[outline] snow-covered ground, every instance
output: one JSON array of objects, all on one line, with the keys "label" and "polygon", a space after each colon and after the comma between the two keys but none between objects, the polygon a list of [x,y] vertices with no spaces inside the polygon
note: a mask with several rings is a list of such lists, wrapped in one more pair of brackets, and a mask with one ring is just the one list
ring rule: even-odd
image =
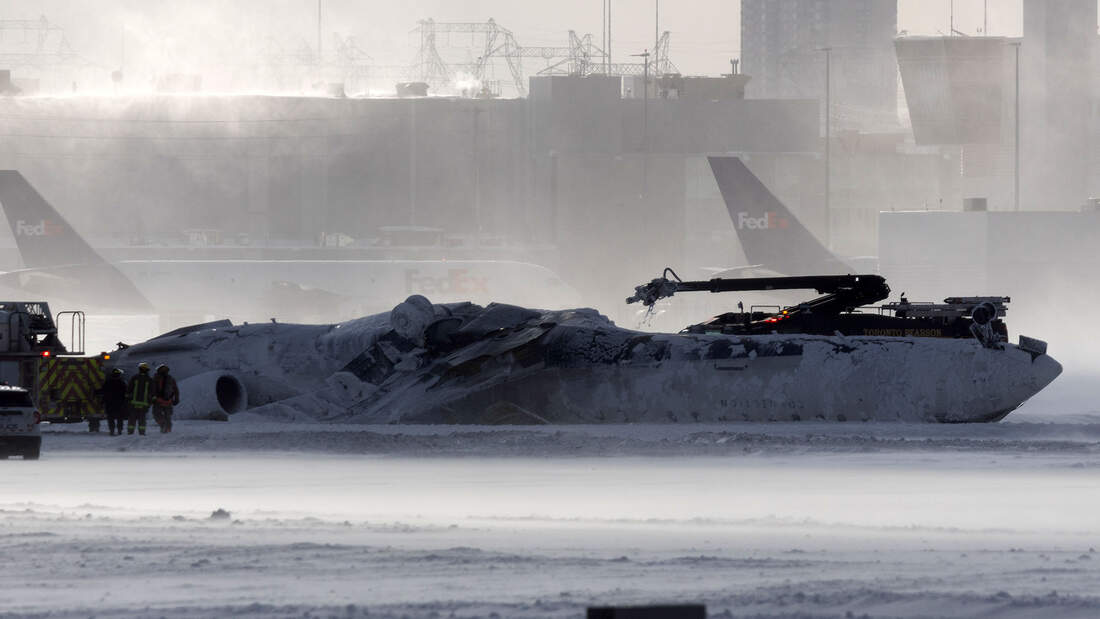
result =
[{"label": "snow-covered ground", "polygon": [[[712,617],[955,617],[1097,617],[1100,604],[1100,418],[1090,406],[1083,392],[1068,389],[1010,416],[1011,423],[965,426],[893,424],[759,424],[502,428],[279,424],[239,415],[228,423],[182,421],[172,435],[110,437],[75,426],[48,426],[40,462],[0,461],[0,617],[164,616],[581,617],[589,604],[704,601]],[[231,513],[228,519],[209,518],[219,508]]]}]

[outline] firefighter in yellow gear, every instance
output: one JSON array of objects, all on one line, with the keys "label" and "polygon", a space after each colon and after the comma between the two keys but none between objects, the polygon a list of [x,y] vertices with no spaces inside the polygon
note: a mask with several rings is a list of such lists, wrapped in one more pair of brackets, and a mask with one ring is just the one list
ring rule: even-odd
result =
[{"label": "firefighter in yellow gear", "polygon": [[133,435],[136,426],[140,435],[146,435],[146,418],[154,396],[154,381],[149,374],[150,368],[148,364],[143,362],[139,364],[137,374],[131,378],[127,387],[127,396],[130,408],[127,429],[127,433]]}]

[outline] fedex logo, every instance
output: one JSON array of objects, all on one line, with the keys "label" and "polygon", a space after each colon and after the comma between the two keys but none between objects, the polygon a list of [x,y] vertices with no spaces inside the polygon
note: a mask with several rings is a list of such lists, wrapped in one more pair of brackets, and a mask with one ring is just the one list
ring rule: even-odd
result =
[{"label": "fedex logo", "polygon": [[15,232],[17,236],[35,237],[38,236],[49,236],[61,233],[61,227],[50,220],[41,220],[36,223],[29,223],[24,220],[16,220]]},{"label": "fedex logo", "polygon": [[746,229],[755,230],[761,230],[787,228],[789,225],[789,219],[774,212],[767,212],[761,217],[752,217],[748,212],[739,212],[737,218],[737,229],[742,230]]},{"label": "fedex logo", "polygon": [[434,293],[453,294],[470,294],[483,293],[488,294],[488,278],[471,275],[467,269],[450,269],[445,277],[436,277],[429,275],[421,275],[419,271],[414,269],[407,269],[405,273],[406,291],[410,294],[420,294],[429,295]]}]

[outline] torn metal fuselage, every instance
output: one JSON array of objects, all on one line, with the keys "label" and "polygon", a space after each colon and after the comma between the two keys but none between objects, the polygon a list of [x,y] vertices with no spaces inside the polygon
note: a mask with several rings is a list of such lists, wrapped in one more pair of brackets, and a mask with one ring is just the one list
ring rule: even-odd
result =
[{"label": "torn metal fuselage", "polygon": [[202,328],[136,345],[115,354],[118,364],[168,363],[179,381],[184,402],[188,377],[208,377],[191,383],[210,386],[227,376],[240,382],[249,411],[269,417],[366,423],[537,424],[780,421],[844,421],[979,422],[999,420],[1053,380],[1062,371],[1059,364],[1044,353],[1003,342],[997,347],[984,347],[974,338],[863,336],[781,333],[744,335],[716,332],[647,333],[621,328],[593,309],[543,311],[502,304],[433,304],[415,295],[390,312],[334,325],[268,324]]},{"label": "torn metal fuselage", "polygon": [[999,420],[1054,379],[1062,368],[1047,355],[1036,356],[1011,344],[989,349],[970,339],[866,337],[799,335],[648,334],[620,328],[592,310],[537,312],[505,305],[450,307],[451,335],[404,353],[421,356],[417,371],[398,371],[391,358],[382,363],[391,371],[378,371],[373,352],[347,367],[363,379],[377,381],[378,394],[355,405],[352,417],[376,422],[453,423],[621,423],[642,422],[841,421],[981,422]]}]

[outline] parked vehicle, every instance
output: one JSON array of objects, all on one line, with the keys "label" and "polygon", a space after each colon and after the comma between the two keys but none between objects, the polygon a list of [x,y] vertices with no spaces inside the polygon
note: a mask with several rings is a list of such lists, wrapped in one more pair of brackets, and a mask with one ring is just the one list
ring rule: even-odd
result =
[{"label": "parked vehicle", "polygon": [[41,437],[39,425],[41,420],[28,391],[20,387],[0,386],[0,459],[12,456],[21,456],[26,460],[34,460],[40,457]]}]

